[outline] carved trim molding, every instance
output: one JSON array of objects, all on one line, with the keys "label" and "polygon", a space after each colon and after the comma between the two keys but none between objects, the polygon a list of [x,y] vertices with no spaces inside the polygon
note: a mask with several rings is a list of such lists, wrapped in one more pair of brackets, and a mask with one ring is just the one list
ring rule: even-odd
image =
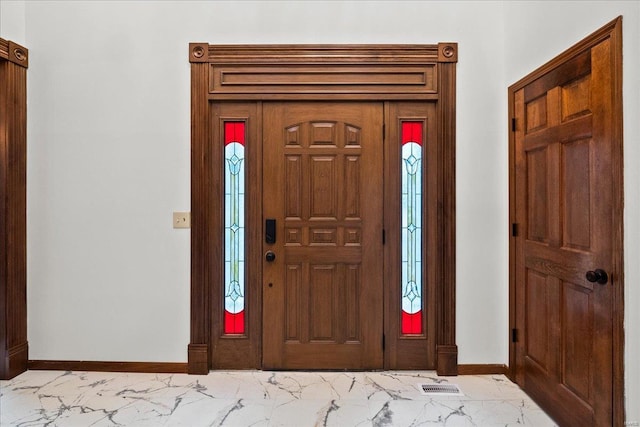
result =
[{"label": "carved trim molding", "polygon": [[454,63],[458,61],[458,47],[457,43],[439,43],[438,48],[438,61],[443,62]]},{"label": "carved trim molding", "polygon": [[[210,63],[285,64],[301,63],[312,64],[324,63],[336,65],[361,63],[374,64],[405,64],[432,63],[439,62],[439,45],[209,45],[201,43],[195,43],[191,45],[208,46],[208,55],[205,61]],[[455,45],[455,43],[448,43],[448,45]]]},{"label": "carved trim molding", "polygon": [[0,58],[4,59],[21,66],[28,69],[28,49],[14,42],[6,40],[0,38]]},{"label": "carved trim molding", "polygon": [[189,43],[189,61],[192,63],[201,63],[208,62],[208,43]]}]

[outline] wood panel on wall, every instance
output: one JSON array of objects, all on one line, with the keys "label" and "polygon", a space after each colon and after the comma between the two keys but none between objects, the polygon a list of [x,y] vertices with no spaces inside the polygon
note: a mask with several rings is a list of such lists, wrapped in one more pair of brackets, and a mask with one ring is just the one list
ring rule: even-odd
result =
[{"label": "wood panel on wall", "polygon": [[11,379],[27,369],[28,354],[26,300],[26,77],[28,63],[28,50],[13,42],[0,39],[0,240],[0,379]]}]

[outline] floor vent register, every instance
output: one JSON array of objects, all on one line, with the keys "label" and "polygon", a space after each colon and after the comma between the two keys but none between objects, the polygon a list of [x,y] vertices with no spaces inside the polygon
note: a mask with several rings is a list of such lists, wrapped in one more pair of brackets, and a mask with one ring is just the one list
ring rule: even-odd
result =
[{"label": "floor vent register", "polygon": [[425,383],[417,385],[422,395],[429,395],[452,396],[464,396],[464,395],[457,384],[428,384]]}]

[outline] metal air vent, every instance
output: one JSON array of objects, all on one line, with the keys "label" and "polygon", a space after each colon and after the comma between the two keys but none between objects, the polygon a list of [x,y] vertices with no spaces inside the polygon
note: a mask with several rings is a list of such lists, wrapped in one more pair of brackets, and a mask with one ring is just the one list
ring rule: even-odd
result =
[{"label": "metal air vent", "polygon": [[464,396],[464,395],[457,384],[437,384],[418,384],[418,387],[422,395],[431,395],[460,396]]}]

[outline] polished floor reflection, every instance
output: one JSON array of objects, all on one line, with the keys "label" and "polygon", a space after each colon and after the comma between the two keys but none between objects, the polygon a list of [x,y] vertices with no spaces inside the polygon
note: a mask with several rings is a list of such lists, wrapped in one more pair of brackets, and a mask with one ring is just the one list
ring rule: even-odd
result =
[{"label": "polished floor reflection", "polygon": [[[554,426],[553,421],[514,384],[502,375],[439,377],[434,372],[280,372],[258,371],[215,371],[206,376],[192,376],[180,374],[147,374],[49,371],[29,371],[10,381],[0,381],[0,426],[221,426],[475,426]],[[457,384],[465,396],[445,396],[423,395],[417,386],[422,383]]]}]

